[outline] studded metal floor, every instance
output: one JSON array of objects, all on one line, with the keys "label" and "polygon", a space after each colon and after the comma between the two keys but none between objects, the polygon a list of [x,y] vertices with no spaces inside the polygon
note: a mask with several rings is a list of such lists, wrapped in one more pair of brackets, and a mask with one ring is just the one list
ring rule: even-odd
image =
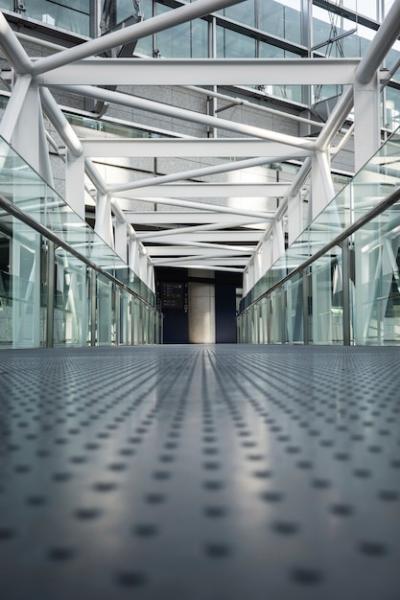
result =
[{"label": "studded metal floor", "polygon": [[139,348],[0,352],[0,596],[6,600],[117,600],[125,598],[176,600],[346,599],[396,600],[400,597],[400,349],[302,348],[247,346],[167,346]]}]

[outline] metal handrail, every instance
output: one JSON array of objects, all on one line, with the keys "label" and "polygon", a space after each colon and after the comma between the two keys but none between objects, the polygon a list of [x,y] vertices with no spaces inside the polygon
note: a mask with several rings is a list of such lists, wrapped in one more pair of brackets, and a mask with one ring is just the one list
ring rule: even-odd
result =
[{"label": "metal handrail", "polygon": [[39,223],[5,198],[1,193],[0,196],[0,207],[4,209],[5,211],[18,219],[60,247],[61,247],[87,265],[130,293],[142,302],[151,308],[157,310],[157,308],[144,299],[140,295],[118,279],[94,263],[89,259],[80,253],[59,237],[53,232],[45,226]]},{"label": "metal handrail", "polygon": [[353,223],[346,228],[337,236],[314,254],[269,288],[263,292],[244,309],[239,315],[247,311],[248,309],[292,278],[295,274],[303,272],[306,268],[328,252],[335,246],[339,245],[343,242],[359,229],[370,221],[384,212],[388,208],[400,200],[400,183],[399,187],[383,200]]}]

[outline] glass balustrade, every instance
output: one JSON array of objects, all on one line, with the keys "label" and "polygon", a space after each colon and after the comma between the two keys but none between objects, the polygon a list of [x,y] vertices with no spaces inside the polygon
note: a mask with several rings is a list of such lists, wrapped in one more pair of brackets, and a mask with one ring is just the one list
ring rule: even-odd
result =
[{"label": "glass balustrade", "polygon": [[[0,137],[0,347],[18,347],[108,345],[115,344],[154,343],[157,334],[148,316],[150,310],[154,316],[155,306],[155,295],[145,284],[93,230],[90,226],[69,207],[60,195],[47,185],[40,176]],[[146,309],[135,313],[134,304]]]},{"label": "glass balustrade", "polygon": [[[293,343],[336,344],[351,343],[363,345],[372,344],[400,344],[400,202],[393,200],[386,209],[379,210],[379,205],[400,187],[400,133],[397,129],[377,152],[302,233],[240,302],[240,323],[241,341],[253,343]],[[262,316],[261,335],[256,336],[247,319],[260,307]],[[335,240],[351,225],[355,231],[335,245]],[[377,210],[379,214],[368,219],[371,210]],[[334,244],[325,253],[321,254],[330,244]]]}]

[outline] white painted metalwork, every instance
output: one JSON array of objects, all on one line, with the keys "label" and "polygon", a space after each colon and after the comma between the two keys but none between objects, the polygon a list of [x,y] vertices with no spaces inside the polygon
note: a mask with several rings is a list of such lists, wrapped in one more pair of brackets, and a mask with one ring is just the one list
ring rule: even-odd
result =
[{"label": "white painted metalwork", "polygon": [[[161,31],[236,3],[237,0],[197,0],[149,19],[67,49],[53,44],[51,56],[31,59],[4,17],[0,12],[0,44],[12,71],[12,91],[0,127],[0,134],[52,185],[53,179],[47,143],[58,148],[44,126],[43,113],[47,116],[65,146],[65,199],[81,217],[85,218],[85,196],[88,180],[95,188],[91,193],[96,197],[95,230],[148,285],[154,288],[154,265],[242,272],[246,260],[245,293],[284,251],[286,218],[290,241],[300,232],[304,216],[302,209],[302,189],[311,172],[310,217],[315,216],[334,196],[330,161],[346,144],[354,132],[355,168],[361,166],[376,150],[380,143],[379,92],[388,80],[387,71],[379,72],[382,62],[400,32],[400,0],[395,0],[363,59],[172,59],[104,58],[104,51]],[[225,107],[217,107],[217,99],[229,102],[234,106],[247,105],[280,117],[282,110],[257,105],[219,92],[218,85],[343,85],[347,87],[324,125],[305,116],[287,115],[302,127],[316,127],[321,130],[317,137],[294,135],[217,116]],[[90,139],[80,139],[50,90],[65,91],[85,97],[205,126],[210,137],[194,138],[189,136],[173,139],[128,139],[99,133]],[[95,86],[120,85],[176,85],[188,87],[208,96],[213,104],[209,115]],[[121,159],[134,162],[138,158],[212,159],[209,164],[202,159],[202,166],[134,180],[112,178],[102,159]],[[253,170],[288,160],[303,161],[293,182],[271,182],[263,169],[264,180],[251,181]],[[334,138],[354,107],[354,123],[339,142]],[[220,130],[237,137],[216,138]],[[165,207],[163,211],[153,210],[154,205]],[[148,228],[138,233],[133,226]],[[192,86],[211,86],[209,90]]]},{"label": "white painted metalwork", "polygon": [[38,78],[39,83],[46,86],[71,85],[137,85],[138,80],[144,85],[249,85],[273,82],[277,85],[327,85],[352,84],[360,59],[287,59],[283,62],[279,59],[198,59],[149,59],[138,60],[134,58],[97,58],[74,63],[51,71]]}]

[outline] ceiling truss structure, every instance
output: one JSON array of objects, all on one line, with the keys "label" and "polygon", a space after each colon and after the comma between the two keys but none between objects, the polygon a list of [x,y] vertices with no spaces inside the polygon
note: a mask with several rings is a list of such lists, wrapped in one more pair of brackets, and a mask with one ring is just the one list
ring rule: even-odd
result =
[{"label": "ceiling truss structure", "polygon": [[[96,191],[95,230],[148,285],[154,288],[154,266],[244,272],[244,287],[246,292],[285,250],[284,220],[292,240],[301,232],[304,221],[301,211],[301,190],[307,178],[311,180],[311,218],[320,212],[334,196],[330,161],[350,137],[354,137],[355,168],[360,167],[380,146],[379,104],[381,87],[388,82],[387,71],[381,69],[382,62],[400,32],[400,0],[396,0],[363,59],[195,59],[180,60],[123,58],[117,59],[100,57],[106,50],[129,43],[236,3],[241,0],[197,0],[191,3],[127,27],[38,59],[31,59],[4,17],[0,12],[0,45],[12,69],[12,92],[0,126],[0,133],[52,186],[53,178],[43,114],[49,119],[66,148],[65,201],[85,219],[85,177],[89,179]],[[97,86],[185,86],[218,97],[217,86],[266,85],[343,85],[345,90],[327,120],[314,135],[293,135],[138,97],[130,93]],[[107,135],[81,139],[66,118],[53,94],[58,92],[64,92],[205,126],[223,136],[216,138],[179,137],[175,138],[131,139]],[[102,170],[101,159],[190,158],[202,159],[224,159],[218,164],[133,180],[109,181]],[[245,170],[291,160],[303,163],[293,181],[249,182],[241,177]],[[354,124],[338,145],[337,134],[354,108]],[[221,183],[206,178],[233,173],[240,174]],[[167,212],[142,209],[147,204],[170,207]],[[214,86],[210,91],[192,86]],[[241,101],[232,96],[232,106]],[[308,119],[299,117],[302,127]]]}]

